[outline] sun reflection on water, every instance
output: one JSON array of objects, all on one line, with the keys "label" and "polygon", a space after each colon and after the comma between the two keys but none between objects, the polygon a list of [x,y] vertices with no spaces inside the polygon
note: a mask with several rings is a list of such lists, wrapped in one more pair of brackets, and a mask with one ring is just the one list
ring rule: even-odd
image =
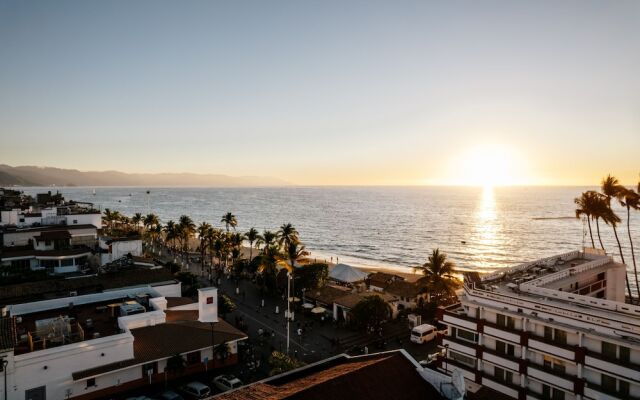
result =
[{"label": "sun reflection on water", "polygon": [[497,249],[501,241],[501,232],[502,228],[495,197],[494,188],[490,186],[485,186],[480,196],[475,213],[474,230],[472,238],[474,249],[474,267],[483,269],[487,268],[496,267],[491,265],[491,253]]}]

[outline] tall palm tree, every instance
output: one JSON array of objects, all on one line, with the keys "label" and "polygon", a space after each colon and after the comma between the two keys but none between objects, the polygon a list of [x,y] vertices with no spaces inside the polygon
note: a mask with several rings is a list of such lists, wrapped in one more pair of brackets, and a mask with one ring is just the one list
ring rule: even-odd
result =
[{"label": "tall palm tree", "polygon": [[156,226],[160,225],[160,222],[158,216],[152,213],[150,213],[143,217],[143,225],[145,230],[149,230]]},{"label": "tall palm tree", "polygon": [[595,219],[598,239],[601,247],[603,251],[606,251],[602,241],[599,227],[599,223],[600,219],[606,218],[608,211],[606,200],[602,194],[595,192],[590,191],[592,198],[593,203],[593,207],[591,210],[591,216],[594,221]]},{"label": "tall palm tree", "polygon": [[278,243],[282,246],[284,245],[285,249],[289,247],[292,242],[298,242],[298,233],[295,227],[291,223],[287,223],[282,225],[277,233],[278,239]]},{"label": "tall palm tree", "polygon": [[230,212],[228,212],[222,217],[221,222],[225,224],[226,230],[228,233],[229,231],[229,227],[233,227],[234,231],[237,225],[237,217]]},{"label": "tall palm tree", "polygon": [[131,217],[131,221],[137,231],[139,232],[140,228],[140,225],[143,220],[143,218],[141,213],[136,213]]},{"label": "tall palm tree", "polygon": [[[263,249],[262,254],[266,254],[270,253],[274,249],[273,246],[277,237],[276,233],[272,232],[268,230],[265,230],[262,235],[259,236],[257,240],[257,245],[262,245]],[[280,249],[275,248],[276,250]],[[277,253],[278,251],[274,252]]]},{"label": "tall palm tree", "polygon": [[177,237],[176,233],[176,226],[177,226],[173,220],[169,220],[166,224],[164,228],[165,236],[165,243],[169,244],[170,242],[170,247],[173,249],[175,246],[175,241]]},{"label": "tall palm tree", "polygon": [[428,259],[428,261],[421,266],[416,268],[421,269],[426,279],[428,289],[434,297],[438,300],[444,297],[451,295],[455,292],[455,279],[453,275],[455,266],[453,262],[447,260],[447,255],[439,251],[439,249],[434,249]]},{"label": "tall palm tree", "polygon": [[182,243],[183,258],[187,259],[187,254],[189,250],[189,244],[191,237],[193,237],[196,231],[196,225],[190,217],[186,215],[181,215],[179,221],[178,225],[180,230],[180,239]]},{"label": "tall palm tree", "polygon": [[259,235],[258,231],[254,228],[252,227],[245,235],[246,238],[250,245],[250,251],[249,262],[253,261],[252,260],[252,253],[253,245],[258,239]]},{"label": "tall palm tree", "polygon": [[614,234],[619,250],[620,258],[625,267],[625,278],[628,294],[631,300],[633,299],[624,256],[619,238],[617,234],[616,226],[622,220],[616,215],[611,206],[611,198],[618,198],[622,191],[627,190],[622,186],[621,186],[616,178],[609,174],[608,176],[601,181],[601,189],[604,197],[604,201],[601,205],[602,208],[603,220],[607,225],[611,225],[613,230]]},{"label": "tall palm tree", "polygon": [[[638,299],[640,299],[640,285],[638,281],[638,274],[636,262],[635,258],[635,254],[630,227],[630,209],[639,210],[640,208],[640,194],[635,192],[631,189],[628,189],[621,192],[618,198],[621,205],[627,209],[627,229],[631,252],[634,271],[634,275],[636,284],[636,288],[638,293]],[[640,182],[639,187],[640,189]]]},{"label": "tall palm tree", "polygon": [[209,239],[210,232],[212,228],[210,224],[206,222],[202,222],[197,228],[198,238],[200,242],[201,266],[201,271],[204,271],[205,261],[207,246]]},{"label": "tall palm tree", "polygon": [[574,199],[574,203],[579,207],[575,210],[577,219],[584,215],[588,223],[589,233],[593,249],[595,246],[594,240],[591,226],[591,219],[593,214],[594,208],[594,198],[593,193],[596,193],[591,191],[582,193],[580,197]]}]

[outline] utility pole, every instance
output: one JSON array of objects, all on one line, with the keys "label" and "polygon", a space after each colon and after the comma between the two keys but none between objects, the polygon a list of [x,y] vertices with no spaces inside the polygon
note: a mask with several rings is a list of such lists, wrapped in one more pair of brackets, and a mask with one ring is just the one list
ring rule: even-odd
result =
[{"label": "utility pole", "polygon": [[286,315],[287,323],[287,336],[286,351],[287,355],[289,354],[290,344],[290,303],[291,297],[290,290],[291,276],[290,272],[287,272],[287,311]]}]

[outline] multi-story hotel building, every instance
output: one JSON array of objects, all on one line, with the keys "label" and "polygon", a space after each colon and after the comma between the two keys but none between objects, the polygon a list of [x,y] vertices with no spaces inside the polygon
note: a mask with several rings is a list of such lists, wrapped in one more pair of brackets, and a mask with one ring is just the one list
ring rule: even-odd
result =
[{"label": "multi-story hotel building", "polygon": [[443,370],[460,369],[468,381],[491,388],[518,399],[600,399],[640,399],[640,307],[625,303],[625,265],[615,262],[613,258],[591,249],[585,249],[542,259],[483,276],[476,273],[466,274],[463,288],[459,294],[460,303],[439,310],[439,321],[448,326],[447,334],[441,338],[445,356],[439,359],[438,366]]}]

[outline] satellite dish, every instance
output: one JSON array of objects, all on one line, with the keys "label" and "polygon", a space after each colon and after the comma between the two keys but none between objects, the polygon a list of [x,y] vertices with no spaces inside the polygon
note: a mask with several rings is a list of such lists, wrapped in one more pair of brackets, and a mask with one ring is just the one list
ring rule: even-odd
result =
[{"label": "satellite dish", "polygon": [[454,368],[452,372],[452,383],[455,388],[458,392],[460,394],[461,398],[463,397],[466,391],[466,387],[464,377],[461,370],[456,368]]}]

